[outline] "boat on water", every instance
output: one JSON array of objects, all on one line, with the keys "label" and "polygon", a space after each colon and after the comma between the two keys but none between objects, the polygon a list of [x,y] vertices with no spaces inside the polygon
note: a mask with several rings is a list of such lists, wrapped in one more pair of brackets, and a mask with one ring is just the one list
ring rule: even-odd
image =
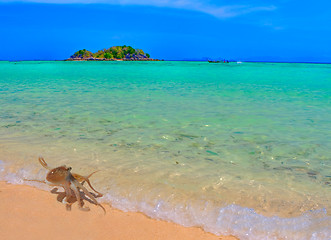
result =
[{"label": "boat on water", "polygon": [[224,59],[224,60],[221,61],[217,60],[208,60],[209,63],[229,63],[229,61]]}]

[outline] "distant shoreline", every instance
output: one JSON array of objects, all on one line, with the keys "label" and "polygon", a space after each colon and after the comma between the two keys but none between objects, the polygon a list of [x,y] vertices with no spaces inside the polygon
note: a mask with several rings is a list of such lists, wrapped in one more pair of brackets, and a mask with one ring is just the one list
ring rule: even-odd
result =
[{"label": "distant shoreline", "polygon": [[[271,61],[255,61],[252,60],[248,61],[240,61],[243,63],[293,63],[312,64],[331,64],[331,62],[291,62]],[[31,62],[35,61],[44,62],[70,62],[74,60],[61,59],[61,60],[58,59],[54,60],[40,60],[36,59],[32,60],[31,59],[27,60],[0,60],[0,62]],[[155,60],[149,60],[150,61],[155,61],[174,62],[208,62],[208,60],[172,60],[159,59]],[[101,62],[108,61],[112,62],[113,61],[119,61],[128,62],[135,61],[148,62],[148,60],[118,60],[100,60]],[[76,60],[78,61],[85,62],[83,61],[90,62],[98,62],[100,61],[86,60]],[[230,63],[233,62],[238,62],[236,61],[230,61]]]}]

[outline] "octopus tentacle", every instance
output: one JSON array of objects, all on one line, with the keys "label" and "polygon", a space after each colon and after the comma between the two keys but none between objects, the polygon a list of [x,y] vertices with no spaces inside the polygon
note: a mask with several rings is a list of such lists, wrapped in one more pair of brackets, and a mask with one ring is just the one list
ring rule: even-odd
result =
[{"label": "octopus tentacle", "polygon": [[93,202],[93,203],[97,205],[103,209],[104,213],[106,213],[106,211],[104,207],[100,204],[98,202],[93,195],[89,192],[88,191],[84,186],[75,179],[73,178],[71,181],[75,187],[76,187],[83,190],[83,191]]},{"label": "octopus tentacle", "polygon": [[40,164],[45,168],[49,170],[53,169],[47,165],[49,164],[47,164],[42,156],[39,156],[38,161],[39,159]]},{"label": "octopus tentacle", "polygon": [[65,181],[63,185],[62,186],[64,189],[66,194],[62,201],[62,202],[66,204],[71,204],[68,202],[69,200],[72,196],[71,188],[70,183],[71,182]]},{"label": "octopus tentacle", "polygon": [[73,184],[72,183],[71,187],[73,190],[76,196],[77,201],[79,206],[79,209],[84,211],[88,211],[91,209],[87,207],[85,208],[83,207],[82,202],[80,196],[79,190],[75,184],[76,183],[72,182]]},{"label": "octopus tentacle", "polygon": [[72,175],[75,177],[76,181],[77,179],[80,183],[81,182],[82,186],[86,181],[87,183],[92,190],[97,193],[97,197],[102,197],[103,195],[103,194],[94,189],[89,180],[90,177],[95,173],[101,171],[99,170],[93,172],[87,176],[80,176],[82,180],[83,179],[82,183],[81,181],[78,180],[81,180],[77,177],[75,176],[79,174]]}]

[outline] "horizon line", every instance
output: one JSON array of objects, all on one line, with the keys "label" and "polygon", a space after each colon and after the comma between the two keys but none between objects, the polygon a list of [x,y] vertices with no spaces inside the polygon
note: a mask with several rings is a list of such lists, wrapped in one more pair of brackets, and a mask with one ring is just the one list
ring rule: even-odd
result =
[{"label": "horizon line", "polygon": [[[230,62],[238,62],[257,63],[300,63],[319,64],[331,64],[331,62],[315,61],[310,62],[308,61],[282,61],[264,60],[227,60]],[[21,60],[6,60],[0,59],[0,62],[30,62],[34,61],[45,62],[59,61],[68,62],[106,62],[104,61],[90,61],[86,60],[78,61],[66,61],[66,59],[62,59],[42,60],[35,59]],[[193,62],[208,62],[208,60],[198,59],[199,60],[191,59],[179,59],[175,60],[167,59],[157,59],[163,61],[164,61]],[[125,62],[155,62],[153,61],[122,61]],[[109,62],[114,62],[112,61],[106,61]]]}]

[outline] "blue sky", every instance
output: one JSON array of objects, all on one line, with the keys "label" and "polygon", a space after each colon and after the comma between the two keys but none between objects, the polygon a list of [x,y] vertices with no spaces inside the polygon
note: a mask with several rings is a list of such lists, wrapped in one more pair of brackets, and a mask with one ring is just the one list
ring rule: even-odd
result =
[{"label": "blue sky", "polygon": [[151,54],[152,57],[169,60],[201,59],[208,58],[215,59],[222,58],[245,61],[284,61],[307,62],[331,62],[331,0],[310,1],[304,0],[219,0],[85,0],[28,0],[22,1],[0,0],[0,60],[50,60],[67,58],[77,50],[85,48],[93,52],[105,48],[116,45],[130,45],[136,48],[140,48]]}]

